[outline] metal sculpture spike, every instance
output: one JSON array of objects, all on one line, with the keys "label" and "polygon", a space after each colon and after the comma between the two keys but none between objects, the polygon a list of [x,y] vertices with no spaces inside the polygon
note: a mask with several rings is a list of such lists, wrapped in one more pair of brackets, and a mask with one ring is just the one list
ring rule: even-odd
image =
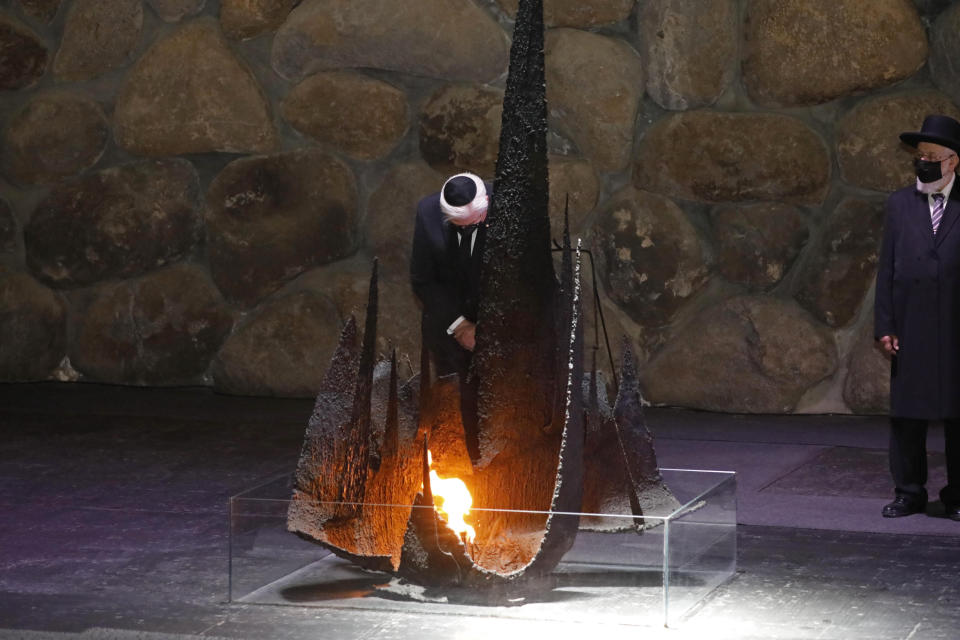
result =
[{"label": "metal sculpture spike", "polygon": [[[544,64],[544,33],[542,0],[524,0],[519,3],[504,101],[500,142],[482,268],[476,349],[470,367],[479,384],[480,467],[508,451],[528,443],[553,422],[554,355],[558,338],[544,327],[553,327],[556,287],[551,254],[548,198],[547,115]],[[514,402],[520,396],[527,398],[523,403]]]},{"label": "metal sculpture spike", "polygon": [[[593,494],[585,496],[584,445],[619,453],[623,482],[597,488],[598,495],[624,498],[641,483],[646,466],[636,475],[624,468],[636,460],[645,465],[651,459],[634,445],[644,443],[635,423],[634,396],[624,395],[616,419],[605,398],[598,398],[595,364],[589,392],[584,390],[581,300],[581,252],[571,248],[568,224],[565,230],[559,281],[553,271],[549,224],[542,0],[520,0],[505,95],[500,149],[483,257],[476,347],[466,385],[479,385],[479,400],[464,416],[457,376],[433,378],[426,350],[421,357],[421,373],[402,386],[398,384],[395,355],[387,366],[374,365],[377,321],[377,269],[374,263],[362,348],[356,346],[356,323],[349,322],[308,426],[288,518],[288,529],[368,569],[377,569],[425,586],[444,586],[445,597],[461,587],[467,592],[480,588],[509,595],[517,584],[542,583],[572,545],[582,523],[576,515]],[[471,513],[477,537],[469,542],[454,532],[432,507],[437,487],[432,485],[428,450],[439,478],[460,477],[468,486],[475,505],[485,508]],[[585,427],[585,400],[600,426]],[[480,444],[468,453],[465,424]]]},{"label": "metal sculpture spike", "polygon": [[361,351],[357,383],[351,415],[352,421],[355,431],[355,454],[348,458],[342,479],[340,501],[350,503],[362,503],[364,499],[367,461],[370,442],[370,404],[374,369],[378,300],[378,264],[375,258],[370,281],[363,344]]},{"label": "metal sculpture spike", "polygon": [[[574,300],[574,285],[573,256],[569,228],[569,196],[566,197],[564,216],[564,227],[562,236],[560,276],[558,294],[558,301],[554,315],[555,321],[555,333],[559,336],[563,335],[566,327],[570,324]],[[566,398],[566,389],[562,384],[555,385],[552,415],[557,416],[562,415]],[[557,348],[554,369],[558,373],[563,372],[564,362],[566,354],[562,348]],[[551,431],[558,425],[556,420],[547,429]]]},{"label": "metal sculpture spike", "polygon": [[400,448],[399,419],[399,382],[398,378],[396,349],[392,349],[390,364],[389,392],[384,432],[383,449],[382,453],[384,457],[390,458],[398,455]]},{"label": "metal sculpture spike", "polygon": [[[408,514],[367,506],[371,504],[410,504],[420,485],[417,466],[412,463],[411,444],[398,443],[399,450],[396,456],[384,455],[373,464],[371,458],[373,431],[371,408],[373,403],[377,300],[377,267],[373,263],[362,348],[358,352],[356,323],[351,317],[342,333],[340,343],[315,404],[294,478],[294,489],[287,520],[288,529],[304,538],[324,545],[343,557],[367,569],[394,571],[398,564]],[[388,406],[390,395],[388,391],[376,399],[377,405]],[[378,433],[387,433],[389,419],[377,426]],[[398,416],[416,409],[398,407]],[[390,447],[382,447],[381,453],[385,454]]]},{"label": "metal sculpture spike", "polygon": [[652,435],[646,425],[636,369],[636,364],[629,341],[625,337],[622,343],[622,360],[619,391],[614,408],[614,416],[617,435],[625,462],[625,466],[629,479],[631,504],[636,515],[651,514],[662,514],[667,509],[679,508],[679,504],[665,485],[659,472]]}]

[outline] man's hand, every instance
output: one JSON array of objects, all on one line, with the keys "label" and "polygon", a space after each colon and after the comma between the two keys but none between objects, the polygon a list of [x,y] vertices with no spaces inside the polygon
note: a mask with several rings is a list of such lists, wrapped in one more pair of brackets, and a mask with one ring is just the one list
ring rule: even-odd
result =
[{"label": "man's hand", "polygon": [[899,350],[899,341],[897,335],[886,335],[880,338],[879,342],[885,354],[890,355],[895,355]]},{"label": "man's hand", "polygon": [[453,336],[462,347],[467,350],[472,352],[475,347],[475,336],[476,324],[465,319],[454,331]]}]

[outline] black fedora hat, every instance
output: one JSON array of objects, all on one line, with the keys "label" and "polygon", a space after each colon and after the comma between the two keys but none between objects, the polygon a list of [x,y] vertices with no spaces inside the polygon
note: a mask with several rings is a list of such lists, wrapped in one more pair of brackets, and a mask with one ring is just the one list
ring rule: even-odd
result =
[{"label": "black fedora hat", "polygon": [[900,133],[900,140],[914,148],[921,142],[931,142],[951,149],[960,153],[960,122],[948,116],[942,115],[929,115],[924,120],[920,131]]}]

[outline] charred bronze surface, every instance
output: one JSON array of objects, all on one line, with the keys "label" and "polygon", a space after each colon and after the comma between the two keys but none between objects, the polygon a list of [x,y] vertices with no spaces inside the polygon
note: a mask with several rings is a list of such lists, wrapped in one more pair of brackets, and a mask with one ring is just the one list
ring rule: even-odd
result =
[{"label": "charred bronze surface", "polygon": [[624,458],[624,468],[629,478],[631,506],[635,514],[666,515],[680,506],[664,484],[658,468],[652,435],[647,428],[643,413],[642,400],[636,373],[636,364],[629,342],[625,339],[622,346],[623,351],[619,391],[614,409],[616,432]]},{"label": "charred bronze surface", "polygon": [[[540,436],[553,422],[554,355],[557,337],[549,328],[554,326],[556,283],[550,249],[550,227],[548,207],[547,116],[544,71],[542,0],[521,1],[517,15],[504,103],[500,142],[482,271],[476,350],[471,365],[471,375],[476,376],[480,385],[478,414],[480,435],[481,467],[499,456],[510,457],[521,450],[541,446]],[[551,487],[544,487],[540,503],[547,506]]]},{"label": "charred bronze surface", "polygon": [[[374,264],[362,348],[358,348],[356,322],[348,322],[311,418],[296,477],[287,528],[365,567],[391,572],[403,581],[431,587],[515,594],[517,585],[548,584],[551,571],[571,547],[582,524],[577,514],[593,500],[601,506],[626,504],[637,515],[660,507],[659,501],[645,502],[639,492],[663,492],[642,411],[631,356],[624,355],[624,379],[615,409],[600,396],[595,365],[589,384],[584,384],[579,247],[574,249],[565,228],[559,280],[553,270],[549,228],[542,0],[520,0],[505,97],[502,135],[484,255],[476,348],[466,385],[479,385],[476,412],[461,403],[461,381],[455,375],[434,379],[425,350],[419,375],[400,386],[395,358],[375,365],[377,314],[377,272]],[[474,503],[470,524],[476,529],[476,539],[454,532],[435,508],[428,449],[438,478],[458,477],[467,485]],[[585,491],[584,444],[601,468]],[[468,454],[466,432],[479,435],[479,453]]]},{"label": "charred bronze surface", "polygon": [[[588,383],[584,391],[587,398],[587,430],[584,455],[586,467],[583,508],[585,513],[631,513],[635,516],[651,515],[665,517],[681,506],[664,483],[659,471],[652,435],[646,425],[633,355],[628,341],[624,339],[622,346],[619,393],[613,406],[607,401],[604,384],[594,370]],[[659,520],[647,521],[637,518],[587,518],[584,527],[597,530],[640,529],[658,524]]]},{"label": "charred bronze surface", "polygon": [[[371,399],[375,353],[378,295],[378,272],[375,260],[370,281],[363,345],[360,353],[359,370],[351,415],[351,448],[338,481],[340,489],[339,501],[356,504],[364,502],[370,440],[370,423]],[[350,512],[355,516],[355,511]]]},{"label": "charred bronze surface", "polygon": [[[410,505],[420,485],[419,459],[410,437],[403,437],[402,431],[415,431],[410,419],[416,412],[411,388],[396,389],[396,365],[392,361],[383,384],[374,385],[374,350],[376,326],[376,272],[374,268],[362,349],[358,349],[356,323],[351,317],[341,335],[340,344],[317,398],[294,479],[294,491],[288,515],[288,529],[307,539],[323,544],[338,554],[366,568],[391,571],[397,568],[409,511],[377,505]],[[387,415],[374,432],[371,421],[373,407],[378,415]],[[372,391],[378,385],[382,390],[375,398]]]}]

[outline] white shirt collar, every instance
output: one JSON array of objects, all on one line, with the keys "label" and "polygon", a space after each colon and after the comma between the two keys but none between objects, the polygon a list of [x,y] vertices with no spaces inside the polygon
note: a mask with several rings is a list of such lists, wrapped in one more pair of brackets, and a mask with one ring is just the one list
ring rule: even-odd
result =
[{"label": "white shirt collar", "polygon": [[[478,227],[475,226],[471,234],[471,245],[470,250],[472,255],[476,240]],[[458,246],[460,245],[462,237],[459,232],[456,235]]]},{"label": "white shirt collar", "polygon": [[[956,180],[956,172],[951,177],[950,181],[940,190],[936,193],[942,193],[945,201],[949,200],[952,189]],[[928,202],[932,207],[934,202],[933,194],[928,194]]]}]

